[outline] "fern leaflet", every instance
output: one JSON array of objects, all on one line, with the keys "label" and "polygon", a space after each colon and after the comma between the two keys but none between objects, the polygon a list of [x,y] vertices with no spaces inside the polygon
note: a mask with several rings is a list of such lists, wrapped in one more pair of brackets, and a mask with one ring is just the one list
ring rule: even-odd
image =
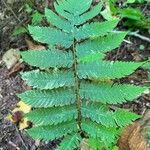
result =
[{"label": "fern leaflet", "polygon": [[58,150],[65,150],[63,149],[68,150],[73,150],[77,148],[78,146],[79,148],[80,143],[82,138],[81,138],[80,134],[77,133],[73,134],[75,133],[72,134],[65,137],[65,138],[57,149]]}]

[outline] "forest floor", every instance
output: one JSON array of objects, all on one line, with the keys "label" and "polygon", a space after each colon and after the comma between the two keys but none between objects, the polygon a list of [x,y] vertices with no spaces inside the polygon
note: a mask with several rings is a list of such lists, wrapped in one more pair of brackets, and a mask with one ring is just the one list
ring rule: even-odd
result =
[{"label": "forest floor", "polygon": [[[36,150],[34,149],[41,150],[53,150],[60,141],[56,141],[48,143],[44,143],[32,140],[24,131],[19,131],[17,125],[7,120],[6,117],[16,106],[19,101],[16,94],[24,91],[28,88],[21,79],[20,75],[20,71],[24,71],[29,69],[29,65],[23,64],[18,70],[14,71],[7,68],[5,64],[1,60],[0,67],[0,150]],[[5,1],[5,5],[1,0],[0,3],[0,34],[1,39],[0,40],[0,61],[7,50],[14,49],[24,50],[28,48],[26,41],[27,35],[16,36],[12,36],[12,32],[15,26],[22,24],[28,20],[27,14],[22,10],[23,4],[21,1],[14,0],[14,2],[9,0],[7,2]],[[132,42],[130,43],[123,42],[122,46],[115,51],[109,53],[107,59],[114,60],[121,60],[130,61],[134,60],[137,61],[146,60],[150,55],[150,43],[135,37],[127,36],[126,40]],[[131,103],[127,103],[121,106],[135,112],[139,114],[145,115],[149,111],[150,107],[150,95],[141,95],[138,99]],[[148,74],[146,69],[138,69],[135,73],[128,77],[121,80],[120,82],[127,83],[133,83],[137,85],[141,84],[146,85],[150,83],[148,78]],[[150,36],[147,33],[143,32],[141,33],[145,36]],[[145,45],[143,50],[140,49],[140,45]],[[150,119],[150,118],[146,118],[143,124]]]}]

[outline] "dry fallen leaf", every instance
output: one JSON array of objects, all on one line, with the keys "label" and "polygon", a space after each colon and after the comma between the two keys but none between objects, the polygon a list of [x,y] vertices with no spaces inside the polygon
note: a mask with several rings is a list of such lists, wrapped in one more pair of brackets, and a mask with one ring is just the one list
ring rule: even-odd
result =
[{"label": "dry fallen leaf", "polygon": [[41,50],[45,49],[45,46],[41,45],[38,45],[34,43],[28,39],[25,39],[28,47],[28,49],[33,50]]},{"label": "dry fallen leaf", "polygon": [[140,122],[142,129],[142,131],[141,131],[144,136],[146,140],[148,145],[148,149],[150,149],[150,109],[147,109],[144,114],[142,118],[141,118],[139,122]]},{"label": "dry fallen leaf", "polygon": [[13,112],[20,111],[24,113],[26,113],[30,112],[31,109],[32,108],[23,102],[21,101],[17,104],[17,108],[14,109]]},{"label": "dry fallen leaf", "polygon": [[31,107],[27,105],[21,101],[17,104],[17,106],[12,112],[12,114],[10,114],[5,118],[8,120],[14,123],[19,125],[19,129],[21,130],[26,128],[30,126],[30,124],[28,120],[26,119],[28,118],[24,118],[23,115],[24,114],[25,114],[31,111]]},{"label": "dry fallen leaf", "polygon": [[8,74],[9,76],[14,74],[18,72],[19,71],[23,70],[25,67],[26,66],[22,63],[19,62],[15,64],[10,70]]},{"label": "dry fallen leaf", "polygon": [[134,60],[137,61],[142,61],[143,60],[143,56],[138,53],[138,51],[136,51],[130,54],[132,55]]},{"label": "dry fallen leaf", "polygon": [[20,121],[19,125],[19,129],[22,130],[28,128],[30,126],[30,122],[26,119],[28,118],[24,118],[24,119]]},{"label": "dry fallen leaf", "polygon": [[91,150],[88,143],[88,139],[84,139],[81,141],[80,148],[82,150]]},{"label": "dry fallen leaf", "polygon": [[141,127],[139,123],[134,123],[134,124],[127,127],[124,131],[118,143],[118,145],[120,150],[147,150],[147,148],[146,141],[141,133]]},{"label": "dry fallen leaf", "polygon": [[11,49],[9,50],[3,55],[2,60],[6,65],[7,69],[11,69],[19,60],[20,58],[19,49]]}]

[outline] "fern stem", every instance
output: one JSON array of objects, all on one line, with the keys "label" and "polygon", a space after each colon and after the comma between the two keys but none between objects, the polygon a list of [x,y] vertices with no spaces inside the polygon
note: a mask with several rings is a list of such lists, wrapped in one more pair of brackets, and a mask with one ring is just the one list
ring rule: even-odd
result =
[{"label": "fern stem", "polygon": [[75,84],[76,98],[76,105],[78,112],[78,118],[77,122],[78,120],[79,129],[81,129],[81,100],[79,92],[79,89],[80,85],[78,76],[77,71],[77,63],[78,65],[76,51],[75,44],[75,40],[74,38],[73,47],[73,56],[74,66],[74,70]]}]

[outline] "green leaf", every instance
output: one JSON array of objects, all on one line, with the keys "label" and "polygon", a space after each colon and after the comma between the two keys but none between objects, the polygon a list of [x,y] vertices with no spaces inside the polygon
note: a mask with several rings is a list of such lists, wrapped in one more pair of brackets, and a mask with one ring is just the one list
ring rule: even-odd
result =
[{"label": "green leaf", "polygon": [[149,2],[149,0],[135,0],[140,3]]},{"label": "green leaf", "polygon": [[150,72],[148,72],[148,78],[150,81]]},{"label": "green leaf", "polygon": [[146,87],[141,87],[132,85],[124,84],[115,84],[113,85],[109,83],[95,83],[81,82],[80,88],[80,93],[81,97],[86,99],[90,101],[100,102],[106,104],[106,103],[111,104],[118,104],[118,103],[122,104],[123,102],[130,101],[138,97],[143,93],[148,91],[148,88]]},{"label": "green leaf", "polygon": [[72,28],[72,26],[70,22],[62,18],[57,15],[52,11],[51,10],[46,8],[45,11],[45,15],[47,19],[48,22],[54,26],[58,27],[59,28],[65,30],[63,31],[71,32]]},{"label": "green leaf", "polygon": [[116,48],[119,47],[127,33],[125,32],[121,32],[119,33],[111,33],[106,36],[96,38],[92,39],[86,41],[81,43],[82,44],[77,44],[76,48],[77,50],[77,55],[80,59],[81,58],[90,54],[100,53],[104,53]]},{"label": "green leaf", "polygon": [[81,111],[82,117],[89,118],[93,121],[94,121],[107,127],[117,127],[116,123],[113,117],[113,113],[111,112],[109,112],[109,110],[107,106],[102,104],[92,103],[93,104],[88,104],[84,103],[81,108]]},{"label": "green leaf", "polygon": [[48,141],[51,140],[51,141],[57,138],[59,138],[66,135],[71,133],[73,132],[77,132],[78,128],[77,130],[77,125],[75,121],[68,121],[70,122],[66,122],[56,125],[49,126],[51,125],[43,126],[34,127],[32,128],[27,130],[28,134],[34,138],[35,139],[44,140]]},{"label": "green leaf", "polygon": [[134,121],[140,118],[140,116],[136,114],[123,109],[117,109],[114,114],[114,117],[116,122],[118,126],[122,126],[122,127],[126,126],[130,124]]},{"label": "green leaf", "polygon": [[25,11],[30,14],[33,10],[33,8],[29,5],[31,4],[25,4]]},{"label": "green leaf", "polygon": [[[68,12],[66,11],[61,7],[60,6],[58,3],[58,1],[57,1],[55,2],[54,3],[54,7],[56,12],[62,17],[63,17],[71,22],[71,21],[74,16]],[[63,4],[63,1],[62,2]]]},{"label": "green leaf", "polygon": [[80,0],[77,4],[76,1],[72,0],[66,1],[66,0],[61,1],[57,0],[57,4],[55,1],[54,5],[56,12],[60,15],[68,20],[74,25],[80,25],[93,18],[99,14],[102,7],[102,4],[100,3],[95,6],[90,10],[87,12],[84,11],[87,10],[90,6],[90,2],[91,4],[92,0]]},{"label": "green leaf", "polygon": [[50,45],[54,45],[63,46],[63,47],[68,48],[72,45],[73,41],[73,39],[71,35],[54,28],[48,27],[47,27],[31,26],[28,27],[30,33],[34,40],[36,40],[36,41]]},{"label": "green leaf", "polygon": [[106,21],[101,23],[97,22],[91,23],[90,24],[88,23],[75,30],[75,37],[78,41],[79,40],[92,37],[104,36],[105,35],[109,32],[113,30],[116,26],[118,22],[118,20],[113,20],[111,21]]},{"label": "green leaf", "polygon": [[107,21],[112,20],[116,18],[112,15],[112,12],[108,9],[107,8],[105,9],[101,12],[101,16],[102,15],[104,19],[109,20]]},{"label": "green leaf", "polygon": [[61,87],[67,86],[69,87],[74,86],[74,76],[73,72],[67,71],[63,72],[59,71],[52,73],[44,72],[37,70],[34,71],[26,72],[22,74],[22,79],[25,80],[28,85],[34,87],[32,88],[47,89],[51,89]]},{"label": "green leaf", "polygon": [[43,17],[43,14],[39,13],[37,10],[32,14],[31,18],[32,16],[32,25],[39,25],[43,19],[44,15]]},{"label": "green leaf", "polygon": [[143,62],[127,62],[111,61],[102,61],[98,60],[100,61],[94,61],[87,63],[80,63],[78,67],[78,75],[80,79],[88,79],[86,78],[93,79],[99,79],[101,80],[106,79],[106,80],[110,79],[121,78],[131,74],[132,73],[138,68],[143,65]]},{"label": "green leaf", "polygon": [[[107,105],[96,103],[84,103],[81,108],[81,111],[82,117],[91,119],[94,122],[96,122],[103,125],[107,127],[124,127],[130,124],[134,121],[138,119],[140,116],[134,113],[128,111],[124,109],[118,109],[114,112],[109,110],[109,107],[108,109]],[[125,117],[122,117],[123,116]]]},{"label": "green leaf", "polygon": [[142,43],[139,47],[140,50],[144,50],[145,48],[145,47]]},{"label": "green leaf", "polygon": [[82,63],[87,63],[95,61],[102,60],[105,58],[105,54],[101,53],[98,53],[89,55],[86,56],[81,58],[79,62]]},{"label": "green leaf", "polygon": [[147,61],[142,67],[146,69],[150,69],[150,59],[147,60]]},{"label": "green leaf", "polygon": [[[71,67],[73,64],[73,60],[72,62],[73,57],[71,52],[67,52],[59,50],[42,50],[38,51],[36,50],[28,50],[30,51],[21,52],[21,57],[22,55],[23,60],[32,66],[34,66],[46,69],[51,67],[55,67],[59,68],[64,67]],[[44,61],[47,60],[49,61]]]},{"label": "green leaf", "polygon": [[105,145],[113,143],[116,138],[117,138],[120,131],[117,129],[113,127],[114,128],[108,128],[99,124],[91,122],[92,121],[83,121],[81,125],[82,130],[86,132],[91,137],[100,139],[104,144],[105,142]]},{"label": "green leaf", "polygon": [[80,25],[93,18],[99,14],[102,8],[102,3],[101,2],[99,3],[95,6],[89,11],[85,13],[80,16],[75,18],[74,23],[76,25]]},{"label": "green leaf", "polygon": [[127,18],[135,20],[141,20],[143,17],[144,19],[144,17],[142,13],[139,9],[131,8],[126,8],[124,9],[120,9],[119,11],[122,18]]},{"label": "green leaf", "polygon": [[133,3],[137,0],[127,0],[127,3]]},{"label": "green leaf", "polygon": [[111,150],[119,150],[119,147],[118,146],[114,146]]},{"label": "green leaf", "polygon": [[15,27],[15,29],[13,31],[13,36],[15,36],[25,33],[29,32],[28,31],[25,27],[19,26],[20,27]]},{"label": "green leaf", "polygon": [[[93,0],[83,0],[85,1],[81,0],[78,0],[78,4],[75,0],[61,0],[63,1],[57,0],[57,3],[55,3],[55,8],[59,7],[59,9],[62,9],[60,10],[65,11],[73,15],[74,16],[78,16],[80,15],[89,9],[91,5],[92,1]],[[61,14],[59,11],[58,13],[61,15]]]},{"label": "green leaf", "polygon": [[108,4],[109,2],[108,6],[109,5],[108,9],[111,9],[109,10],[113,13],[111,14],[116,14],[118,10],[117,6],[116,5],[117,0],[109,0]]},{"label": "green leaf", "polygon": [[42,108],[34,110],[25,115],[28,119],[29,120],[37,126],[50,125],[58,125],[56,124],[64,122],[68,121],[71,121],[73,119],[77,119],[78,115],[77,115],[78,113],[76,107],[77,106],[72,105],[70,106],[57,107],[51,108]]},{"label": "green leaf", "polygon": [[92,149],[92,150],[96,150],[100,149],[101,150],[104,146],[104,145],[99,139],[89,138],[88,142],[90,146]]},{"label": "green leaf", "polygon": [[37,108],[41,108],[46,107],[44,108],[55,106],[62,106],[71,104],[75,103],[75,91],[72,89],[55,89],[53,90],[43,90],[41,91],[37,90],[33,90],[25,92],[21,94],[18,94],[18,97],[25,103],[33,107]]},{"label": "green leaf", "polygon": [[77,148],[78,148],[82,138],[81,138],[80,134],[76,133],[74,134],[72,134],[65,137],[58,148],[55,150],[73,150]]},{"label": "green leaf", "polygon": [[144,18],[140,20],[134,20],[134,21],[131,19],[129,19],[124,22],[124,26],[127,26],[131,28],[132,29],[133,29],[137,28],[141,30],[144,29],[150,29],[150,22],[149,18]]}]

